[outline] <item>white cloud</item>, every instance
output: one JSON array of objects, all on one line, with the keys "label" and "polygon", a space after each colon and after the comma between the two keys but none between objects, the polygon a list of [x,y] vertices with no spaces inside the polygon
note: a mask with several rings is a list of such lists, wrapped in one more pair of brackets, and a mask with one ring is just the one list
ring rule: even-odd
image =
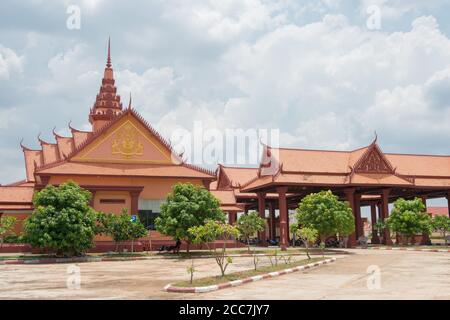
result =
[{"label": "white cloud", "polygon": [[124,106],[128,106],[129,96],[131,92],[133,98],[132,105],[140,110],[144,116],[152,118],[159,117],[175,106],[171,104],[171,97],[175,95],[175,91],[179,89],[176,84],[178,80],[172,68],[168,67],[163,67],[159,69],[154,68],[148,69],[141,74],[136,73],[129,70],[118,71],[116,76],[118,89],[121,95]]},{"label": "white cloud", "polygon": [[18,123],[17,113],[17,109],[15,108],[9,108],[11,109],[6,109],[0,110],[0,130],[7,129],[11,127]]},{"label": "white cloud", "polygon": [[207,1],[195,1],[191,2],[181,1],[176,8],[172,7],[164,13],[167,19],[176,19],[188,27],[193,29],[200,33],[206,33],[212,40],[223,41],[229,41],[241,37],[246,36],[256,31],[261,31],[280,24],[284,19],[283,14],[277,14],[276,7],[266,2],[259,0],[242,0],[220,1],[209,0]]},{"label": "white cloud", "polygon": [[15,51],[0,44],[0,80],[9,80],[13,74],[18,74],[22,73],[23,69],[23,57],[17,55]]},{"label": "white cloud", "polygon": [[[82,43],[78,43],[68,50],[59,53],[48,60],[48,69],[50,73],[50,77],[36,85],[36,89],[39,94],[46,95],[55,95],[59,93],[63,93],[67,95],[78,95],[81,93],[86,93],[99,86],[101,77],[101,67],[96,65],[90,57],[86,53],[86,45]],[[95,97],[91,96],[92,102]]]},{"label": "white cloud", "polygon": [[[0,89],[0,141],[7,147],[16,148],[15,137],[25,136],[25,141],[36,145],[35,138],[39,130],[51,140],[51,127],[64,128],[70,119],[76,127],[88,129],[87,116],[100,86],[105,60],[105,46],[108,35],[112,35],[113,59],[118,89],[126,106],[129,92],[133,94],[133,105],[168,138],[174,129],[182,127],[190,130],[194,122],[200,120],[208,128],[280,128],[281,144],[297,147],[347,149],[367,144],[372,140],[374,130],[378,131],[380,144],[390,151],[407,152],[448,153],[450,93],[450,40],[445,32],[450,25],[443,12],[450,7],[448,1],[356,0],[360,7],[349,6],[347,1],[248,0],[214,1],[193,0],[157,1],[138,1],[132,6],[122,1],[79,1],[82,8],[82,30],[70,33],[64,25],[66,3],[35,1],[38,10],[24,10],[24,5],[14,2],[8,4],[8,9],[22,19],[0,19],[0,33],[4,47],[0,46],[0,80],[4,80]],[[376,3],[382,6],[382,30],[369,32],[365,24],[365,5]],[[30,125],[25,131],[22,126],[8,124],[14,117]]]}]

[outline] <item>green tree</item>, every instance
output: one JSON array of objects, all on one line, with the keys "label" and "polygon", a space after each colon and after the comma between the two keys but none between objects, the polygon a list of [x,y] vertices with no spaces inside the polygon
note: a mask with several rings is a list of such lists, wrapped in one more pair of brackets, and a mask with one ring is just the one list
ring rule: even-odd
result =
[{"label": "green tree", "polygon": [[258,212],[252,212],[250,213],[241,215],[237,222],[237,227],[242,237],[247,243],[248,248],[248,252],[250,252],[250,237],[254,235],[257,232],[259,232],[265,229],[265,220],[259,216]]},{"label": "green tree", "polygon": [[[229,264],[232,263],[232,258],[226,256],[226,241],[233,237],[237,239],[240,235],[238,228],[232,225],[227,224],[221,221],[208,220],[205,224],[189,228],[188,232],[190,233],[193,243],[198,244],[205,244],[213,256],[220,269],[222,277],[223,277]],[[219,239],[223,240],[222,248],[218,251],[216,243],[213,242]]]},{"label": "green tree", "polygon": [[96,233],[96,212],[90,207],[89,202],[91,198],[91,193],[78,186],[75,182],[70,181],[57,187],[50,185],[38,192],[34,195],[33,202],[35,209],[30,217],[25,220],[24,228],[27,239],[34,247],[47,248],[55,251],[58,256],[62,255],[71,256],[84,254],[86,250],[94,246],[93,239]]},{"label": "green tree", "polygon": [[321,191],[317,193],[310,194],[303,198],[297,209],[296,218],[299,226],[311,228],[317,230],[321,242],[325,241],[326,237],[333,235],[347,236],[355,231],[355,224],[353,214],[348,202],[340,201],[337,196],[333,195],[331,191]]},{"label": "green tree", "polygon": [[143,224],[138,219],[133,222],[131,217],[128,213],[127,209],[123,209],[120,215],[111,214],[107,214],[101,217],[101,225],[99,228],[103,233],[108,235],[112,237],[115,243],[115,251],[118,252],[120,243],[127,241],[131,241],[131,251],[134,252],[134,241],[138,239],[147,235],[147,230]]},{"label": "green tree", "polygon": [[397,234],[407,237],[412,237],[415,235],[423,233],[427,234],[431,234],[431,217],[425,212],[426,208],[421,199],[416,197],[414,200],[406,200],[402,198],[397,199],[394,203],[394,205],[389,217],[385,220],[388,228]]},{"label": "green tree", "polygon": [[192,241],[192,234],[188,231],[190,228],[203,225],[208,220],[221,221],[225,221],[226,216],[220,209],[220,203],[218,199],[213,196],[210,192],[203,187],[189,183],[178,183],[172,188],[172,192],[168,195],[166,200],[161,207],[161,214],[155,220],[156,230],[164,234],[171,236],[176,240],[184,240],[187,244],[187,252],[189,252],[190,245]]},{"label": "green tree", "polygon": [[146,228],[140,221],[138,217],[137,216],[135,221],[131,221],[130,234],[130,238],[132,243],[131,247],[131,251],[134,252],[134,241],[140,238],[145,237],[148,233],[147,229]]},{"label": "green tree", "polygon": [[304,228],[297,229],[296,232],[297,236],[301,239],[305,246],[305,248],[308,259],[312,259],[311,258],[309,254],[309,247],[311,243],[315,243],[315,241],[317,241],[318,236],[318,232],[316,229],[308,227],[302,227]]},{"label": "green tree", "polygon": [[447,238],[446,236],[449,231],[450,233],[450,217],[449,217],[445,215],[437,215],[433,218],[432,222],[432,226],[433,230],[440,233],[444,239],[444,240],[446,244],[448,243]]},{"label": "green tree", "polygon": [[3,245],[3,244],[5,236],[9,235],[14,234],[13,229],[17,221],[17,218],[12,216],[4,216],[0,217],[0,249]]}]

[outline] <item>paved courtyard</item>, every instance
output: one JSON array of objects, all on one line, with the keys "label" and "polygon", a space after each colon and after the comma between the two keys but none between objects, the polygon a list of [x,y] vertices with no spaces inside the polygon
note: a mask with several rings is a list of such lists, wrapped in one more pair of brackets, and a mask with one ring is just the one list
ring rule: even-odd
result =
[{"label": "paved courtyard", "polygon": [[[201,294],[184,294],[166,293],[162,289],[167,283],[187,279],[186,268],[191,260],[157,259],[140,261],[84,263],[79,264],[81,275],[81,284],[79,289],[67,289],[68,270],[69,264],[39,265],[0,265],[0,299],[179,299],[364,299],[450,299],[450,254],[417,252],[354,250],[354,254],[343,257],[339,255],[336,263],[301,273],[288,274],[277,278],[255,282],[238,287]],[[199,276],[214,275],[219,271],[213,259],[195,259],[195,265]],[[370,265],[379,267],[381,277],[380,288],[369,289],[367,285],[368,279],[371,275],[366,271]],[[230,271],[253,268],[251,258],[235,258]]]}]

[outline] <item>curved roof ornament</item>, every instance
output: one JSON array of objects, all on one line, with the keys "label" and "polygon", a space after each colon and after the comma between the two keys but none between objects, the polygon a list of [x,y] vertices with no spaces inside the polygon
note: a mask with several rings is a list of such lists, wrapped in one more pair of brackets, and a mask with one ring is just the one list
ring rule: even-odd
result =
[{"label": "curved roof ornament", "polygon": [[131,109],[132,107],[132,97],[131,92],[130,90],[129,97],[129,101],[128,108]]},{"label": "curved roof ornament", "polygon": [[56,133],[56,126],[54,126],[52,130],[52,132],[55,137],[55,138],[60,137],[62,137],[60,135]]},{"label": "curved roof ornament", "polygon": [[28,150],[30,149],[23,144],[24,140],[23,136],[20,141],[20,145],[23,150]]},{"label": "curved roof ornament", "polygon": [[378,137],[377,132],[375,129],[374,134],[375,136],[373,141],[372,144],[376,144],[377,142]]}]

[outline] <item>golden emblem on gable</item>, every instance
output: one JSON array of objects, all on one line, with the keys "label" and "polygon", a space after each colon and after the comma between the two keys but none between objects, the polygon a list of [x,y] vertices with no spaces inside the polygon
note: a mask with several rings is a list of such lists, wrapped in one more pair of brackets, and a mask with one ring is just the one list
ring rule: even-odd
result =
[{"label": "golden emblem on gable", "polygon": [[119,154],[128,159],[134,156],[139,156],[143,155],[143,150],[144,148],[142,143],[138,139],[138,133],[134,127],[130,125],[127,125],[119,131],[116,135],[113,141],[112,146],[112,154]]}]

